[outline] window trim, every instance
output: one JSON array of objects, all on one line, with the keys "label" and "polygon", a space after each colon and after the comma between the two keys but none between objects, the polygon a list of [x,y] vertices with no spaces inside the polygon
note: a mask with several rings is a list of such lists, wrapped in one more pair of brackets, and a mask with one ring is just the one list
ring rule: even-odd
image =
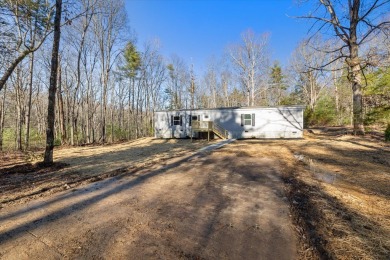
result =
[{"label": "window trim", "polygon": [[177,116],[173,116],[172,114],[171,119],[171,126],[182,126],[183,120],[183,116],[181,115]]},{"label": "window trim", "polygon": [[[253,113],[244,113],[246,114],[241,114],[241,125],[242,127],[249,126],[255,126],[255,114]],[[246,118],[249,116],[251,118]]]},{"label": "window trim", "polygon": [[173,116],[173,125],[180,125],[180,116]]}]

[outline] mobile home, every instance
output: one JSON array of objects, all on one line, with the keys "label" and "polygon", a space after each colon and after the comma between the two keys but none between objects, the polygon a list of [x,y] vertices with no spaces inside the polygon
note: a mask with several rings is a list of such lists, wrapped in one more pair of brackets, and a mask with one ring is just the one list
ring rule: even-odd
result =
[{"label": "mobile home", "polygon": [[233,138],[237,139],[248,138],[303,138],[303,114],[304,106],[282,106],[278,107],[237,107],[229,108],[172,110],[155,112],[155,138],[184,138],[201,137],[206,135],[210,138]]}]

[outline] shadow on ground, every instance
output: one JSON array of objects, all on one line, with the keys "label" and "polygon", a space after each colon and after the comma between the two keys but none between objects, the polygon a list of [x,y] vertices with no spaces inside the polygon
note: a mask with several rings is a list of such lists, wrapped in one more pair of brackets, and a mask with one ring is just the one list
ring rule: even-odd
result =
[{"label": "shadow on ground", "polygon": [[[32,203],[26,207],[15,208],[9,212],[1,212],[0,219],[4,224],[0,235],[1,253],[6,256],[11,253],[11,243],[13,250],[21,246],[25,250],[32,250],[29,255],[34,258],[34,250],[20,244],[15,247],[15,243],[30,233],[43,241],[61,257],[73,257],[77,256],[85,258],[104,257],[183,258],[202,259],[222,257],[232,259],[243,257],[247,259],[261,258],[268,259],[290,259],[296,252],[295,238],[290,223],[288,212],[288,206],[284,200],[283,185],[275,161],[269,158],[238,157],[231,155],[206,152],[171,162],[158,170],[150,171],[146,169],[130,173],[125,171],[118,176],[92,184],[82,189],[60,194],[54,198]],[[77,222],[75,227],[68,227],[67,233],[60,229],[62,223],[73,223],[75,218],[84,224]]]}]

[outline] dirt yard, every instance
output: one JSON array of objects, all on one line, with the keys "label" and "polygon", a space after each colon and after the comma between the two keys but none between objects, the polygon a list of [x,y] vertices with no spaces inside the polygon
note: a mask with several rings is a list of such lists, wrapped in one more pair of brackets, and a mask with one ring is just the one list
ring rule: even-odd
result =
[{"label": "dirt yard", "polygon": [[0,202],[0,259],[71,258],[220,259],[388,259],[390,252],[390,145],[379,140],[374,136],[357,137],[339,132],[314,130],[301,140],[255,140],[236,141],[212,152],[205,152],[191,156],[196,149],[205,146],[205,142],[191,143],[187,140],[160,140],[144,139],[129,143],[104,147],[87,147],[56,150],[57,164],[50,169],[42,169],[34,165],[22,164],[26,157],[4,154],[0,171]]},{"label": "dirt yard", "polygon": [[205,141],[190,142],[189,140],[180,140],[176,139],[168,140],[147,138],[143,138],[135,141],[112,145],[102,146],[91,146],[55,149],[54,156],[55,165],[49,168],[43,168],[35,163],[43,158],[43,152],[39,153],[17,154],[0,154],[0,208],[8,204],[22,203],[33,198],[44,196],[80,185],[80,184],[92,182],[115,176],[124,172],[130,172],[139,170],[147,167],[164,163],[165,160],[191,154],[208,143]]}]

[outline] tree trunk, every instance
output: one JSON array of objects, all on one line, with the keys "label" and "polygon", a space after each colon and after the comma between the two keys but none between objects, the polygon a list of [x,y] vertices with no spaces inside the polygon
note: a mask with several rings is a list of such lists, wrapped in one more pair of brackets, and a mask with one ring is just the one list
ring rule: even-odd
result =
[{"label": "tree trunk", "polygon": [[251,86],[250,95],[251,95],[250,100],[250,106],[254,106],[255,104],[255,87],[254,76],[253,74],[251,82]]},{"label": "tree trunk", "polygon": [[104,144],[106,141],[106,120],[107,102],[107,86],[108,82],[106,82],[106,79],[103,71],[103,87],[102,106],[101,110],[102,122],[102,143]]},{"label": "tree trunk", "polygon": [[22,84],[20,76],[20,68],[17,68],[16,75],[15,91],[16,97],[16,108],[17,112],[16,121],[16,133],[15,131],[16,137],[16,142],[15,149],[21,151],[22,149],[22,134],[23,116],[23,112],[22,114],[23,107],[21,93]]},{"label": "tree trunk", "polygon": [[29,145],[30,127],[31,116],[32,96],[32,89],[33,81],[34,61],[34,52],[31,53],[30,66],[29,85],[29,92],[27,108],[26,115],[26,124],[25,143],[25,150],[27,150],[29,149]]},{"label": "tree trunk", "polygon": [[340,125],[341,125],[340,105],[339,98],[339,92],[337,79],[338,79],[335,71],[332,72],[332,73],[334,88],[335,102],[336,110],[337,124]]},{"label": "tree trunk", "polygon": [[[20,100],[17,105],[17,109],[16,126],[16,150],[21,151],[22,149],[22,114]],[[20,97],[17,98],[20,99]]]},{"label": "tree trunk", "polygon": [[138,83],[137,92],[137,98],[136,113],[134,118],[135,132],[135,139],[138,139],[139,137],[139,128],[140,122],[138,121],[139,119],[139,109],[141,104],[140,92],[141,90],[140,83]]},{"label": "tree trunk", "polygon": [[41,108],[41,103],[40,105],[41,100],[39,99],[40,91],[40,86],[38,83],[36,93],[35,113],[37,118],[37,125],[38,135],[41,136],[43,135],[45,130],[44,128],[45,122],[43,114]]},{"label": "tree trunk", "polygon": [[356,65],[352,67],[352,69],[351,82],[353,94],[353,120],[354,134],[359,135],[363,135],[365,134],[363,120],[363,112],[362,91],[361,80],[360,69],[360,65]]},{"label": "tree trunk", "polygon": [[0,151],[4,150],[3,149],[3,135],[4,131],[5,117],[5,107],[6,89],[6,85],[5,85],[3,93],[3,96],[0,105]]},{"label": "tree trunk", "polygon": [[81,104],[80,108],[81,112],[81,124],[80,128],[81,136],[81,144],[85,144],[86,142],[85,124],[85,116],[86,118],[85,111],[85,103],[83,97],[81,100]]},{"label": "tree trunk", "polygon": [[132,111],[131,94],[132,93],[131,90],[134,83],[133,82],[133,78],[130,79],[130,84],[131,84],[128,89],[128,102],[127,125],[127,140],[130,140],[131,138],[131,115]]},{"label": "tree trunk", "polygon": [[133,122],[131,133],[132,133],[132,139],[136,139],[135,134],[135,129],[134,131],[137,121],[136,123],[135,110],[135,80],[133,80],[132,83],[132,96],[131,111]]},{"label": "tree trunk", "polygon": [[67,139],[66,126],[65,120],[64,105],[62,93],[62,75],[61,66],[59,63],[58,70],[58,87],[57,96],[58,100],[59,116],[59,121],[61,137],[61,144],[65,144]]},{"label": "tree trunk", "polygon": [[349,66],[349,74],[352,89],[353,93],[353,120],[354,134],[359,135],[364,135],[363,112],[362,92],[361,77],[361,69],[359,55],[358,50],[359,46],[357,43],[357,27],[359,20],[359,13],[360,1],[356,0],[350,8],[350,31],[349,48],[350,56],[347,62]]},{"label": "tree trunk", "polygon": [[74,116],[74,107],[70,108],[71,110],[70,125],[70,143],[73,147],[75,143],[74,142],[74,119],[75,121]]},{"label": "tree trunk", "polygon": [[113,143],[114,141],[114,111],[115,107],[114,105],[115,99],[114,101],[115,88],[116,87],[112,86],[111,99],[111,104],[110,119],[111,123],[110,130],[111,134],[110,138],[110,142]]},{"label": "tree trunk", "polygon": [[92,117],[91,112],[90,96],[93,96],[90,93],[90,83],[88,80],[87,85],[87,93],[86,102],[87,110],[86,127],[86,135],[87,143],[91,143],[90,127],[91,117]]},{"label": "tree trunk", "polygon": [[248,90],[247,95],[247,105],[249,108],[250,104],[250,90]]},{"label": "tree trunk", "polygon": [[58,60],[58,55],[60,42],[60,38],[61,28],[60,29],[62,6],[62,0],[56,0],[56,11],[54,21],[54,33],[52,54],[51,63],[51,70],[49,90],[48,103],[47,125],[46,134],[46,147],[44,157],[44,165],[51,165],[53,162],[54,136],[55,110],[55,100],[57,80]]}]

